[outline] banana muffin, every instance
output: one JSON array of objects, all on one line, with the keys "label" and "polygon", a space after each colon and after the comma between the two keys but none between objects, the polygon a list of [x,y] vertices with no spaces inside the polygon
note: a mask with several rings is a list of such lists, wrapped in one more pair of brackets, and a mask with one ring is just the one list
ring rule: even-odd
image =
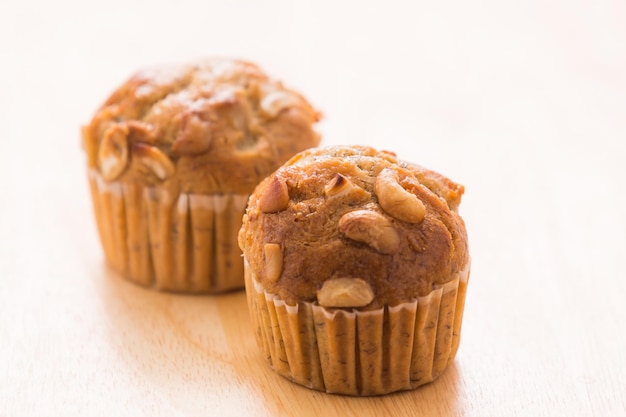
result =
[{"label": "banana muffin", "polygon": [[258,343],[275,371],[293,381],[317,390],[350,395],[376,395],[415,388],[433,380],[451,363],[459,346],[460,330],[470,266],[466,230],[458,209],[464,187],[435,172],[399,159],[392,153],[361,146],[335,146],[307,150],[296,155],[258,186],[250,198],[239,236],[239,244],[244,253],[247,298]]},{"label": "banana muffin", "polygon": [[132,282],[162,290],[196,293],[214,293],[244,287],[243,264],[237,244],[237,235],[248,197],[258,183],[297,152],[318,145],[320,137],[312,128],[320,115],[301,95],[266,75],[253,63],[232,59],[212,58],[185,65],[156,67],[136,73],[111,95],[82,130],[82,143],[87,155],[90,186],[97,225],[106,258],[111,266]]}]

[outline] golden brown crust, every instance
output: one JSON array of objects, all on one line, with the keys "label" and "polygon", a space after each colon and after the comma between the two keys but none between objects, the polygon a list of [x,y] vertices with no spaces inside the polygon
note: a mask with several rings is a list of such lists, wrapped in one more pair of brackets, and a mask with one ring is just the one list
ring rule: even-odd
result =
[{"label": "golden brown crust", "polygon": [[321,117],[302,96],[265,75],[256,65],[239,60],[212,58],[190,65],[157,68],[137,73],[115,91],[97,112],[91,122],[82,129],[83,146],[87,153],[89,167],[98,169],[107,181],[118,180],[122,181],[137,180],[148,185],[167,183],[183,192],[208,194],[215,193],[250,193],[263,178],[296,153],[319,143],[319,136],[311,127]]},{"label": "golden brown crust", "polygon": [[[439,174],[416,165],[397,160],[394,154],[360,146],[337,146],[307,150],[295,156],[257,187],[251,197],[238,241],[252,270],[267,292],[278,295],[290,305],[303,301],[316,302],[316,294],[327,280],[341,278],[353,278],[365,281],[374,292],[374,300],[365,309],[397,304],[429,293],[435,286],[451,280],[469,261],[465,225],[457,210],[464,188]],[[258,206],[276,182],[276,178],[287,183],[289,200],[285,208],[279,211],[265,212]],[[263,246],[277,243],[282,251],[281,275],[267,279]],[[423,205],[425,212],[417,215],[409,215],[412,205]]]}]

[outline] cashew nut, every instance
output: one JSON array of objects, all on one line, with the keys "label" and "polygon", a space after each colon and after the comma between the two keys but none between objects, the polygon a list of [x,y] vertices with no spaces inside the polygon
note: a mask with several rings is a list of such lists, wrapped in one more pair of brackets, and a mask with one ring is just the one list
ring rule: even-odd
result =
[{"label": "cashew nut", "polygon": [[317,298],[318,304],[324,307],[362,307],[371,303],[374,298],[374,293],[369,284],[364,280],[357,278],[334,278],[324,282],[321,287],[317,292]]},{"label": "cashew nut", "polygon": [[367,199],[370,197],[370,193],[355,184],[344,176],[338,173],[329,184],[325,187],[325,193],[328,198],[332,199],[344,197],[351,202],[359,202]]},{"label": "cashew nut", "polygon": [[269,181],[270,181],[266,189],[260,198],[258,204],[261,211],[265,213],[272,213],[282,211],[287,207],[289,200],[288,188],[286,182],[282,179],[274,175]]},{"label": "cashew nut", "polygon": [[273,243],[269,243],[264,245],[265,266],[266,278],[272,282],[276,282],[280,277],[283,267],[283,253],[279,244]]},{"label": "cashew nut", "polygon": [[129,132],[127,124],[114,124],[106,130],[98,151],[98,159],[100,168],[103,178],[107,181],[111,181],[116,179],[123,173],[127,166],[128,162],[128,146],[127,137]]},{"label": "cashew nut", "polygon": [[396,219],[409,223],[418,223],[423,220],[426,212],[426,208],[422,201],[413,194],[404,189],[398,182],[398,176],[397,172],[389,168],[384,168],[376,178],[374,186],[374,191],[383,210]]},{"label": "cashew nut", "polygon": [[148,170],[152,174],[156,176],[160,180],[165,180],[175,172],[175,166],[165,153],[155,146],[148,145],[141,143],[136,143],[132,145],[132,158]]},{"label": "cashew nut", "polygon": [[391,222],[382,215],[376,212],[369,210],[356,210],[345,214],[341,217],[338,223],[339,231],[349,238],[353,240],[365,243],[371,247],[384,254],[388,254],[393,252],[398,248],[400,241],[399,237]]}]

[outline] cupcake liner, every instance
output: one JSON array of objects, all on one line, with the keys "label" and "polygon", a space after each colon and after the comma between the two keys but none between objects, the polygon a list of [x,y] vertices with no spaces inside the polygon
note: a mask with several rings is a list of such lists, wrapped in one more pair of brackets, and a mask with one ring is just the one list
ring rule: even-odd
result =
[{"label": "cupcake liner", "polygon": [[379,395],[396,391],[412,389],[436,379],[453,360],[459,345],[462,316],[469,273],[469,265],[460,273],[454,275],[449,282],[436,288],[428,295],[393,306],[367,311],[326,308],[310,302],[301,302],[294,306],[288,305],[279,297],[264,290],[244,259],[247,296],[257,341],[274,370],[290,380],[313,389],[339,394],[356,395]]},{"label": "cupcake liner", "polygon": [[148,187],[134,182],[116,182],[106,183],[95,170],[88,174],[96,221],[103,249],[108,262],[126,278],[141,285],[169,291],[201,293],[215,293],[243,287],[243,264],[237,242],[237,236],[249,194],[219,194],[207,195],[187,193],[175,193],[164,187]]}]

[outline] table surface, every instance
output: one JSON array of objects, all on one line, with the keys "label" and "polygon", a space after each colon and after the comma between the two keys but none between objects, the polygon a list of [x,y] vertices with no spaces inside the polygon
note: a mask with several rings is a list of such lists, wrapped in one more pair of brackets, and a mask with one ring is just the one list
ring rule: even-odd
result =
[{"label": "table surface", "polygon": [[[406,416],[625,416],[626,412],[626,281],[622,262],[626,252],[626,5],[623,1],[431,2],[236,1],[128,1],[88,2],[61,0],[54,2],[2,2],[0,8],[0,416],[146,415],[155,416],[401,415]],[[467,186],[461,210],[468,228],[473,267],[467,298],[461,347],[454,363],[438,381],[414,391],[374,398],[352,398],[314,392],[291,383],[269,371],[255,344],[243,292],[217,296],[187,296],[156,293],[125,282],[104,264],[91,210],[79,129],[111,90],[134,71],[147,65],[188,60],[209,54],[249,58],[306,95],[326,116],[319,128],[326,144],[365,144],[396,151],[399,156],[441,172]]]}]

